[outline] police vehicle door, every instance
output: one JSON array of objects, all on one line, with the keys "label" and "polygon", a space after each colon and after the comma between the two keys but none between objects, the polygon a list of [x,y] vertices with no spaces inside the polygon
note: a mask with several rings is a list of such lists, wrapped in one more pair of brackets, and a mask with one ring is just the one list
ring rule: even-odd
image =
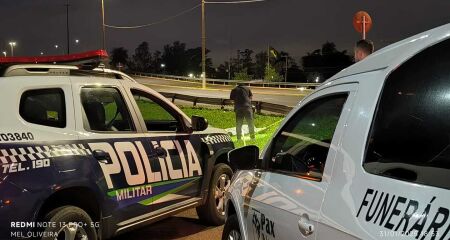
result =
[{"label": "police vehicle door", "polygon": [[299,110],[292,112],[276,135],[265,153],[263,159],[263,170],[257,170],[253,182],[254,189],[250,191],[246,223],[249,239],[316,239],[315,231],[323,198],[330,180],[331,173],[338,144],[341,138],[347,113],[352,102],[355,89],[355,85],[347,84],[324,89],[310,96],[302,102]]},{"label": "police vehicle door", "polygon": [[146,133],[148,144],[151,148],[149,156],[150,166],[151,169],[147,173],[153,183],[152,188],[153,200],[144,203],[148,204],[152,203],[154,211],[180,207],[186,204],[194,204],[199,201],[202,176],[202,164],[199,152],[201,141],[200,137],[190,132],[188,120],[179,112],[161,95],[148,91],[144,88],[139,86],[133,85],[129,91],[138,116]]},{"label": "police vehicle door", "polygon": [[75,109],[75,115],[77,119],[77,129],[80,133],[80,138],[90,149],[93,155],[91,159],[95,162],[92,166],[98,177],[97,183],[100,187],[104,195],[103,216],[107,217],[111,216],[120,228],[128,224],[125,220],[141,215],[146,212],[151,212],[150,206],[141,203],[151,197],[151,189],[148,185],[142,148],[145,143],[145,135],[142,131],[135,115],[131,109],[119,80],[97,78],[81,79],[72,77]]}]

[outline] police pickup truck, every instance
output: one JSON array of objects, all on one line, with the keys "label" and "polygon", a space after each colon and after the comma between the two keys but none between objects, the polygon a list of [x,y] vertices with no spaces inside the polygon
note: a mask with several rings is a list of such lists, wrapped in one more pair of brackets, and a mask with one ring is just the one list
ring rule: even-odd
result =
[{"label": "police pickup truck", "polygon": [[236,240],[243,239],[259,240],[280,239],[399,239],[450,240],[450,23],[412,37],[382,49],[365,59],[342,71],[324,83],[302,101],[287,117],[259,158],[259,150],[252,145],[229,152],[229,158],[232,168],[238,169],[226,194],[226,206],[227,218],[222,239]]},{"label": "police pickup truck", "polygon": [[107,238],[158,220],[186,209],[196,207],[200,219],[209,224],[219,225],[224,223],[224,208],[223,193],[232,176],[226,153],[234,147],[229,136],[221,130],[208,127],[206,119],[196,116],[189,118],[173,104],[155,91],[137,83],[130,77],[120,72],[106,69],[85,70],[74,66],[30,64],[8,66],[0,78],[1,100],[0,135],[0,239],[24,238],[55,239],[88,239]]}]

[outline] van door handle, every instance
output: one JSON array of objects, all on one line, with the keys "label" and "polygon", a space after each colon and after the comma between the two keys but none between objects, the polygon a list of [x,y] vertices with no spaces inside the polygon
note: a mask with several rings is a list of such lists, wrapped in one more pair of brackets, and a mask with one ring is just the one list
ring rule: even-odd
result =
[{"label": "van door handle", "polygon": [[106,164],[108,164],[110,161],[111,160],[110,157],[105,151],[101,150],[94,150],[92,153],[93,157],[99,161],[100,162]]},{"label": "van door handle", "polygon": [[299,229],[301,233],[305,236],[307,236],[311,235],[314,231],[314,226],[310,221],[309,217],[307,214],[303,214],[298,222]]}]

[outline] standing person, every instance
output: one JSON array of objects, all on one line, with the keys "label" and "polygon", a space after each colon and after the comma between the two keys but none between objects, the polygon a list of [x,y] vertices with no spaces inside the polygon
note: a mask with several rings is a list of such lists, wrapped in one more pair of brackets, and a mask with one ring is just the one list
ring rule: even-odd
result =
[{"label": "standing person", "polygon": [[230,99],[234,101],[234,109],[236,116],[236,131],[237,139],[240,140],[242,135],[242,128],[243,120],[245,119],[248,125],[249,130],[251,139],[255,139],[253,119],[253,113],[251,100],[253,95],[249,88],[239,83],[230,93]]},{"label": "standing person", "polygon": [[362,60],[374,52],[374,46],[372,41],[363,39],[364,40],[359,40],[356,44],[354,51],[354,56],[355,62],[358,62]]}]

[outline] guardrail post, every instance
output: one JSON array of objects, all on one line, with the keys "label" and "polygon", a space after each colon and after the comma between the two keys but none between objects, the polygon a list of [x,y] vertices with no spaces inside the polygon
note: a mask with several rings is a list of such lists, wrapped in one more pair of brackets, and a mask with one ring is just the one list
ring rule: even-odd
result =
[{"label": "guardrail post", "polygon": [[259,114],[261,114],[261,102],[259,101],[257,102],[256,103],[256,112]]},{"label": "guardrail post", "polygon": [[176,98],[176,94],[175,93],[172,97],[172,103],[174,103]]},{"label": "guardrail post", "polygon": [[197,103],[198,99],[199,98],[195,98],[193,102],[193,106],[195,107]]}]

